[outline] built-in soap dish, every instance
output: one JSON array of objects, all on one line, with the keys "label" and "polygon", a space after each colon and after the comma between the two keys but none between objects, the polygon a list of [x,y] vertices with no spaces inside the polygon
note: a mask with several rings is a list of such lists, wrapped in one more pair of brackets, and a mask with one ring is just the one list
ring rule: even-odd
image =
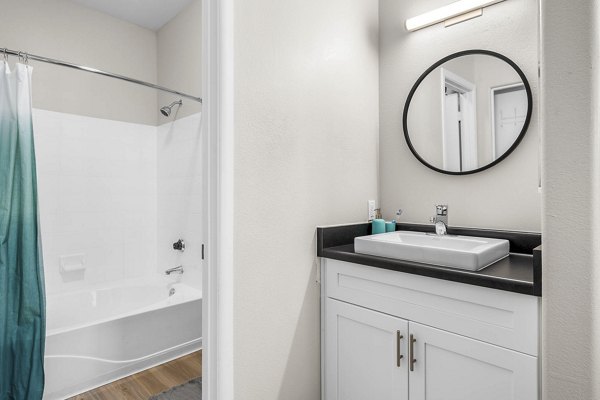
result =
[{"label": "built-in soap dish", "polygon": [[86,268],[85,259],[85,253],[76,253],[78,254],[64,255],[59,257],[59,269],[60,273],[64,275],[75,276],[81,276],[82,279]]}]

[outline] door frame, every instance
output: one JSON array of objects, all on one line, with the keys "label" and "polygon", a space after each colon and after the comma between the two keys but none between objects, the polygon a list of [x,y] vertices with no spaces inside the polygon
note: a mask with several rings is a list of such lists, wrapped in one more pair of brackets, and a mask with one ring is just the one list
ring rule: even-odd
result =
[{"label": "door frame", "polygon": [[491,124],[492,146],[492,151],[493,159],[495,160],[499,157],[496,153],[496,143],[495,120],[495,95],[497,91],[501,91],[521,87],[526,92],[525,84],[522,82],[516,82],[518,83],[513,83],[490,88],[490,116]]},{"label": "door frame", "polygon": [[233,274],[233,170],[233,0],[203,0],[202,5],[202,76],[203,94],[202,125],[204,148],[203,159],[205,186],[203,204],[205,249],[202,276],[203,299],[202,303],[203,373],[202,398],[214,400],[233,400]]},{"label": "door frame", "polygon": [[[468,143],[471,150],[474,146],[475,152],[464,152],[464,148],[462,145],[461,152],[464,158],[469,158],[469,164],[477,165],[477,128],[476,105],[477,100],[476,91],[476,84],[447,69],[442,67],[440,68],[441,86],[441,111],[442,128],[441,132],[443,149],[447,148],[446,147],[445,116],[445,95],[446,97],[445,87],[449,84],[457,90],[468,100],[469,108],[466,110],[461,110],[462,114],[468,116],[462,120],[468,122],[468,124],[463,124],[464,129],[461,131],[464,132],[462,143]],[[447,170],[447,162],[445,150],[442,151],[443,161],[443,168]]]}]

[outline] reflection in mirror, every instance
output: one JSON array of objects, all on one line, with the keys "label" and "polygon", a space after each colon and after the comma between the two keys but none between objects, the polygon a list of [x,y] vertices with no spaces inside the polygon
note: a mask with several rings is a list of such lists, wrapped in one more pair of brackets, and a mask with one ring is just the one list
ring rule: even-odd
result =
[{"label": "reflection in mirror", "polygon": [[427,166],[440,172],[452,174],[468,174],[488,168],[505,158],[519,143],[527,128],[531,113],[531,91],[523,74],[513,62],[496,53],[479,50],[472,50],[447,57],[435,64],[422,75],[411,91],[404,112],[404,126],[407,143],[417,158]]}]

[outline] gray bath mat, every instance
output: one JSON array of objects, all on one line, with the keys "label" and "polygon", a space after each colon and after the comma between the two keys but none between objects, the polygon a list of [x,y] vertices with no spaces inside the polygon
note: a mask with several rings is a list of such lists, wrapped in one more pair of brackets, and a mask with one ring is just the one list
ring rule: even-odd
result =
[{"label": "gray bath mat", "polygon": [[202,400],[202,378],[196,378],[184,384],[170,389],[157,395],[150,398],[149,400]]}]

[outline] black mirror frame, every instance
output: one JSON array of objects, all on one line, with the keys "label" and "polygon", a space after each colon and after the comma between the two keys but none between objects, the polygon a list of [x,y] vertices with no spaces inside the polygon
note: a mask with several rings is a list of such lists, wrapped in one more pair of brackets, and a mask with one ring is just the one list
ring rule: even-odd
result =
[{"label": "black mirror frame", "polygon": [[[483,171],[494,166],[508,157],[521,142],[528,128],[531,119],[533,102],[531,89],[528,81],[523,72],[512,60],[501,54],[487,50],[475,49],[454,53],[441,59],[428,68],[417,80],[411,89],[405,104],[403,114],[403,127],[405,139],[410,150],[417,159],[425,166],[433,170],[444,174],[453,175],[468,175]],[[414,147],[410,139],[408,129],[408,113],[411,100],[422,81],[434,70],[446,62],[455,58],[467,55],[472,55],[474,54],[480,54],[492,56],[501,59],[511,66],[517,73],[520,77],[524,85],[527,95],[528,109],[525,121],[519,136],[507,151],[495,160],[488,164],[479,168],[468,171],[447,171],[436,167],[430,164],[420,156]]]}]

